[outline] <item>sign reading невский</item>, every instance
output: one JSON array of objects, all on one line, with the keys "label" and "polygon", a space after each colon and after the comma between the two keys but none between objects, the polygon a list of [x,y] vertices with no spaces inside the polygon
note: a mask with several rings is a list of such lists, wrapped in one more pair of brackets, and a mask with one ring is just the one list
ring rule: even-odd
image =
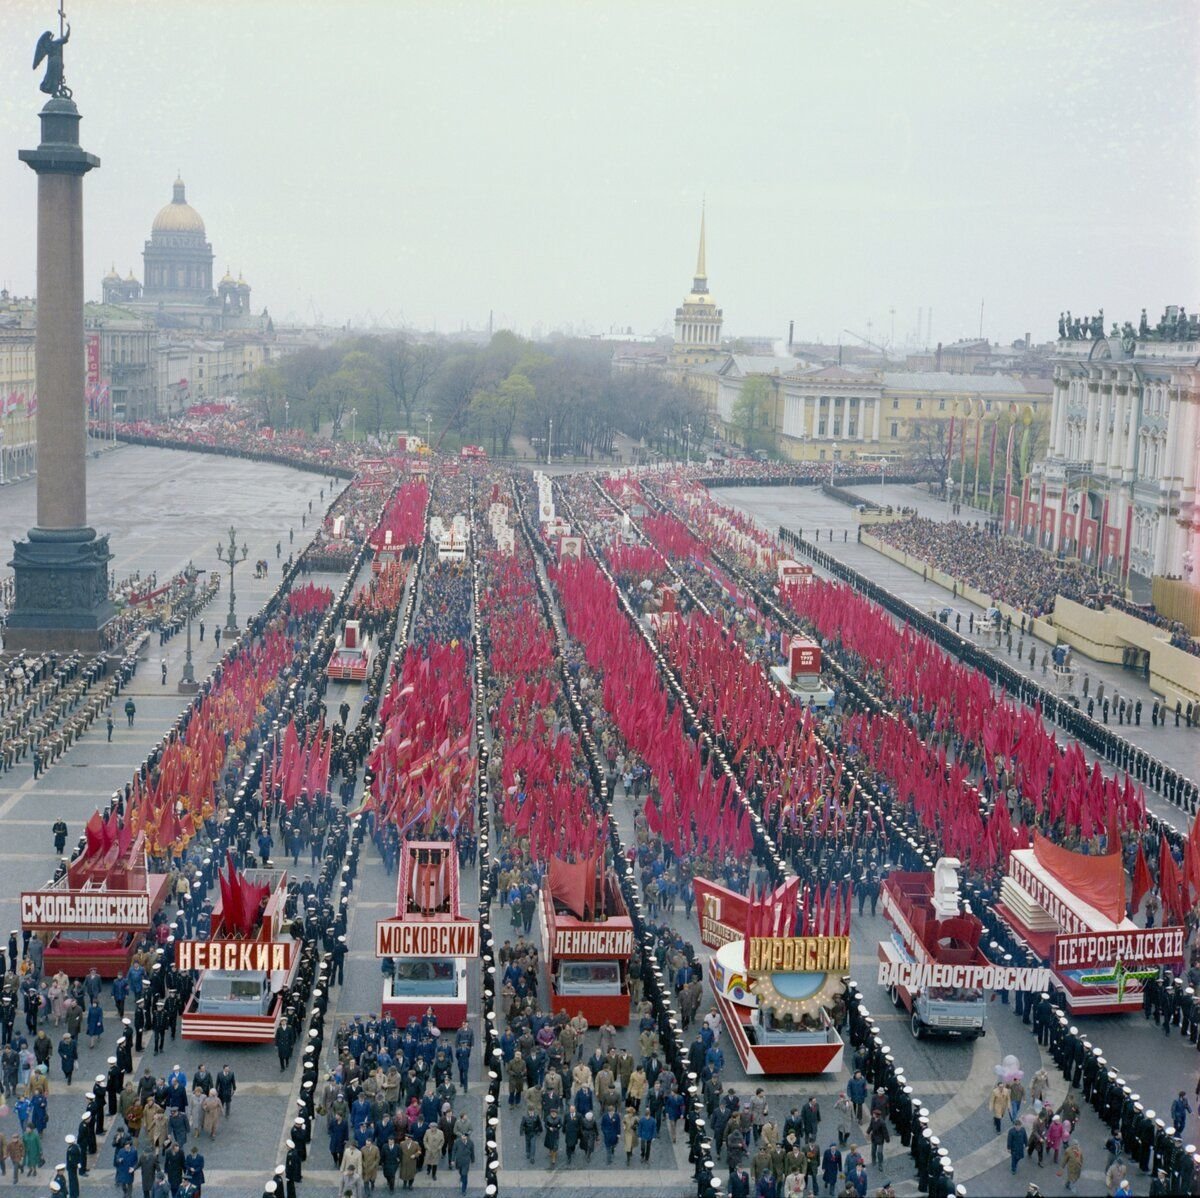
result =
[{"label": "sign reading \u043d\u0435\u0432\u0441\u043a\u0438\u0439", "polygon": [[180,970],[218,970],[228,972],[248,972],[263,973],[289,970],[295,951],[294,941],[252,941],[218,940],[214,941],[181,941],[175,945],[175,967]]}]

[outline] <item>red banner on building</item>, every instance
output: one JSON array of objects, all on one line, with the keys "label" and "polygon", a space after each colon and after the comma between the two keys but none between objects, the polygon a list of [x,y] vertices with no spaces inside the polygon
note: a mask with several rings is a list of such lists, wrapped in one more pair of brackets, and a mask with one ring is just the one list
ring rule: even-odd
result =
[{"label": "red banner on building", "polygon": [[1109,526],[1104,529],[1103,558],[1102,565],[1105,570],[1114,570],[1119,568],[1121,564],[1121,528]]},{"label": "red banner on building", "polygon": [[1026,538],[1031,539],[1036,536],[1039,525],[1039,505],[1032,501],[1026,501],[1023,506],[1023,513],[1021,534]]},{"label": "red banner on building", "polygon": [[1075,540],[1075,517],[1073,513],[1064,511],[1062,515],[1060,543],[1063,548],[1069,550],[1073,548]]},{"label": "red banner on building", "polygon": [[1046,549],[1053,547],[1053,535],[1056,521],[1054,508],[1043,506],[1041,514],[1041,546]]},{"label": "red banner on building", "polygon": [[98,333],[92,333],[85,338],[86,356],[86,380],[88,384],[96,384],[100,382],[101,371],[100,337]]},{"label": "red banner on building", "polygon": [[1006,534],[1014,536],[1019,535],[1019,529],[1021,501],[1019,495],[1009,494],[1006,498],[1005,525]]},{"label": "red banner on building", "polygon": [[1080,555],[1084,561],[1091,563],[1095,560],[1096,542],[1098,526],[1096,521],[1085,517],[1081,517],[1080,524]]}]

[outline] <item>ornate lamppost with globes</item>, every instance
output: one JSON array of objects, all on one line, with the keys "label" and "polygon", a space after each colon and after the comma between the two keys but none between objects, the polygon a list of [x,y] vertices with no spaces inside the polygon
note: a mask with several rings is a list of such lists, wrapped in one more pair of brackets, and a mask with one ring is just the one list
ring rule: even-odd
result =
[{"label": "ornate lamppost with globes", "polygon": [[221,562],[228,565],[230,578],[229,610],[224,630],[235,634],[238,630],[235,611],[234,571],[237,564],[245,561],[248,555],[248,547],[244,542],[239,552],[236,542],[236,531],[231,524],[229,531],[229,544],[227,548],[218,542],[217,549],[217,556]]},{"label": "ornate lamppost with globes", "polygon": [[196,582],[198,574],[204,571],[198,570],[190,560],[184,572],[189,586],[185,594],[186,612],[186,657],[182,675],[177,688],[179,693],[195,693],[200,687],[194,676],[192,641],[192,623],[196,594]]}]

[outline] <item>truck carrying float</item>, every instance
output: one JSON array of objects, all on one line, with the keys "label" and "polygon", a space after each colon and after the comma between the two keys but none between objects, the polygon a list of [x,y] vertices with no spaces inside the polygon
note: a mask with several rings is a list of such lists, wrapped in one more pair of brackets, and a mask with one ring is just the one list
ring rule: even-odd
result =
[{"label": "truck carrying float", "polygon": [[135,834],[112,812],[106,820],[95,814],[86,829],[87,847],[56,881],[48,883],[40,890],[21,893],[21,928],[26,932],[37,932],[46,945],[43,966],[47,977],[61,971],[72,977],[84,977],[93,967],[105,978],[113,978],[129,969],[140,938],[147,934],[167,898],[169,875],[149,872],[144,832]]},{"label": "truck carrying float", "polygon": [[432,1009],[440,1028],[458,1027],[467,1017],[467,962],[479,956],[479,922],[462,916],[459,907],[459,882],[457,846],[449,841],[404,841],[401,850],[395,917],[376,922],[376,957],[384,962],[382,1013],[392,1016],[401,1027],[413,1016],[423,1018]]},{"label": "truck carrying float", "polygon": [[616,1027],[628,1026],[630,1019],[629,961],[633,951],[633,927],[614,873],[593,857],[572,864],[554,856],[541,895],[540,919],[551,1011],[573,1016],[581,1012],[592,1027],[609,1021]]},{"label": "truck carrying float", "polygon": [[716,950],[707,967],[708,981],[744,1072],[751,1075],[802,1075],[841,1072],[845,1046],[839,1030],[845,1014],[844,995],[850,968],[850,893],[831,889],[823,896],[807,895],[802,916],[798,911],[799,879],[791,879],[772,893],[747,897],[708,880],[696,877],[693,881],[702,943]]},{"label": "truck carrying float", "polygon": [[1143,982],[1158,975],[1158,966],[1169,965],[1181,974],[1185,955],[1185,928],[1169,926],[1142,930],[1126,915],[1125,873],[1120,853],[1088,855],[1072,852],[1035,834],[1033,848],[1012,850],[996,910],[1049,967],[1049,976],[1065,993],[1067,1004],[1073,1014],[1108,1014],[1140,1011],[1143,1000]]},{"label": "truck carrying float", "polygon": [[221,894],[212,916],[210,936],[206,941],[185,940],[175,944],[175,968],[199,971],[200,975],[182,1015],[183,1039],[221,1042],[271,1043],[285,1007],[286,992],[295,978],[299,962],[299,947],[286,921],[287,872],[271,868],[238,871],[230,857],[227,874],[218,874]]},{"label": "truck carrying float", "polygon": [[371,638],[362,634],[359,620],[347,620],[326,668],[326,675],[330,680],[360,682],[365,681],[369,670],[373,649]]},{"label": "truck carrying float", "polygon": [[883,916],[893,929],[890,938],[879,943],[880,981],[886,987],[893,1004],[909,1013],[911,1034],[919,1040],[928,1035],[961,1036],[972,1040],[985,1034],[988,999],[982,984],[990,962],[978,945],[984,928],[978,917],[962,912],[958,892],[958,859],[942,857],[937,860],[933,872],[893,872],[883,880],[880,897]]}]

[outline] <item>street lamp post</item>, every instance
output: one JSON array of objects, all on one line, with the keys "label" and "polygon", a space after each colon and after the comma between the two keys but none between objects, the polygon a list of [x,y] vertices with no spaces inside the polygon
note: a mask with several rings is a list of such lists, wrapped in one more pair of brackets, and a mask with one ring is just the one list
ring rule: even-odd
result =
[{"label": "street lamp post", "polygon": [[690,438],[692,429],[690,423],[684,425],[685,441],[685,468],[690,467]]},{"label": "street lamp post", "polygon": [[234,570],[237,565],[246,560],[248,553],[248,547],[244,542],[239,552],[236,542],[236,532],[232,525],[229,530],[229,546],[225,547],[218,543],[217,548],[217,556],[221,562],[228,565],[230,578],[229,610],[225,626],[227,632],[234,633],[238,631],[235,610]]},{"label": "street lamp post", "polygon": [[835,478],[836,464],[839,446],[838,445],[835,441],[831,447],[831,455],[830,487],[834,487]]},{"label": "street lamp post", "polygon": [[356,438],[356,420],[357,412],[356,408],[351,408],[350,413],[352,429],[351,434],[351,439],[353,442]]},{"label": "street lamp post", "polygon": [[289,430],[290,424],[290,401],[285,399],[285,433]]},{"label": "street lamp post", "polygon": [[948,474],[946,480],[946,498],[948,510],[948,515],[952,515],[953,494],[952,490],[953,482],[952,476]]},{"label": "street lamp post", "polygon": [[431,429],[432,417],[431,413],[427,412],[425,414],[425,420],[427,428],[426,444],[427,448],[432,448],[431,443]]},{"label": "street lamp post", "polygon": [[553,438],[553,418],[549,417],[549,422],[547,446],[547,465],[549,466],[552,460]]},{"label": "street lamp post", "polygon": [[190,560],[184,572],[188,582],[188,589],[186,593],[186,658],[181,678],[178,684],[178,693],[195,693],[200,687],[195,678],[193,664],[192,635],[192,623],[196,592],[196,579],[199,572]]}]

